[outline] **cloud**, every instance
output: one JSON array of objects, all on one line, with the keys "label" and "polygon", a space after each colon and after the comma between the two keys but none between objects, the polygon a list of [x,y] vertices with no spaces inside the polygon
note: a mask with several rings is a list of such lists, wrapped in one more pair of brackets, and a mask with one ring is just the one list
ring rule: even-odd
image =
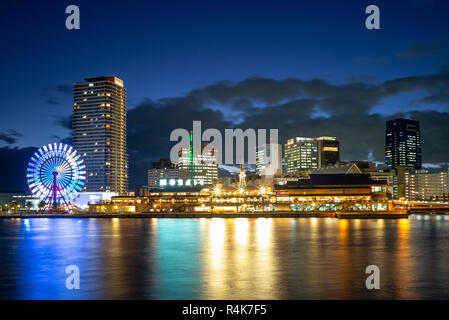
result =
[{"label": "cloud", "polygon": [[73,93],[73,87],[69,85],[65,84],[62,84],[58,85],[52,85],[46,86],[42,88],[42,92],[45,94],[56,93],[60,93],[65,94],[71,96]]},{"label": "cloud", "polygon": [[449,166],[449,162],[443,162],[439,163],[423,163],[423,168],[430,171],[439,171],[448,170]]},{"label": "cloud", "polygon": [[55,124],[59,125],[64,128],[67,129],[71,130],[72,128],[72,115],[68,116],[65,116],[55,117]]},{"label": "cloud", "polygon": [[403,51],[398,54],[398,57],[402,59],[413,59],[417,58],[433,56],[440,53],[445,49],[442,45],[415,45]]},{"label": "cloud", "polygon": [[59,85],[52,85],[46,86],[42,88],[42,94],[46,99],[46,103],[50,105],[58,105],[60,104],[59,99],[62,98],[68,99],[67,98],[72,96],[73,92],[73,90],[72,86],[65,84],[61,84]]},{"label": "cloud", "polygon": [[47,104],[54,105],[60,104],[58,101],[52,98],[49,98],[46,100]]},{"label": "cloud", "polygon": [[70,137],[63,138],[57,135],[51,135],[48,137],[54,141],[59,142],[70,145],[72,144],[72,138]]},{"label": "cloud", "polygon": [[[184,96],[157,100],[145,99],[133,109],[128,111],[128,146],[130,157],[130,180],[133,187],[146,184],[145,171],[151,167],[151,161],[163,157],[167,157],[174,142],[169,142],[170,132],[177,128],[191,129],[193,120],[202,120],[202,131],[208,128],[216,128],[220,130],[239,127],[243,129],[249,128],[262,129],[279,128],[280,142],[284,143],[287,138],[298,136],[315,136],[326,135],[337,136],[341,142],[343,160],[371,159],[377,161],[384,161],[384,133],[386,120],[399,117],[410,117],[421,121],[422,129],[424,162],[438,162],[447,161],[447,153],[444,146],[449,135],[449,112],[426,110],[412,103],[406,113],[391,113],[390,115],[372,114],[371,110],[385,99],[398,95],[425,92],[432,101],[448,106],[448,100],[440,94],[449,90],[449,74],[438,73],[427,75],[398,78],[376,84],[359,81],[337,85],[323,79],[304,80],[297,78],[279,80],[264,78],[251,78],[238,82],[223,81],[193,90]],[[323,113],[327,117],[315,117],[317,110]]]},{"label": "cloud", "polygon": [[386,57],[380,56],[382,57],[359,57],[354,59],[353,61],[357,64],[378,64],[380,65],[385,64],[389,62],[389,59]]},{"label": "cloud", "polygon": [[22,136],[22,134],[14,130],[10,129],[5,132],[0,131],[0,141],[3,141],[10,145],[16,143],[18,139],[17,138],[21,136]]}]

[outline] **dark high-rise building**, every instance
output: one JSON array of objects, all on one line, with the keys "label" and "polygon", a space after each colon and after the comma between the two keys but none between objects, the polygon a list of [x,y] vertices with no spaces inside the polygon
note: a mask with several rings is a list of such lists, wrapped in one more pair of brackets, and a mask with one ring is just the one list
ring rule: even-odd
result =
[{"label": "dark high-rise building", "polygon": [[340,144],[338,140],[334,137],[322,136],[324,137],[314,138],[318,141],[319,149],[320,167],[323,168],[329,165],[332,165],[340,162]]},{"label": "dark high-rise building", "polygon": [[72,129],[73,145],[85,160],[88,174],[86,186],[86,191],[109,191],[124,194],[128,191],[128,158],[126,150],[126,90],[123,85],[123,81],[114,76],[106,77],[87,78],[84,82],[74,84],[74,109],[72,123]]},{"label": "dark high-rise building", "polygon": [[394,119],[386,122],[385,151],[385,162],[389,169],[396,169],[400,166],[412,167],[417,170],[421,168],[422,164],[421,145],[420,125],[419,121],[404,119]]}]

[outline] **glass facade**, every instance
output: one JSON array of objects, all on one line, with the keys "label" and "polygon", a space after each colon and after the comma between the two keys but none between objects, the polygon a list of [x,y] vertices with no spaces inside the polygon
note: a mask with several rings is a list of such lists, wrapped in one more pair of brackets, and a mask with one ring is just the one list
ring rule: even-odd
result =
[{"label": "glass facade", "polygon": [[395,119],[387,121],[386,125],[385,148],[385,162],[389,169],[395,169],[399,166],[405,166],[412,167],[417,170],[421,169],[422,164],[420,123],[417,121],[406,119]]}]

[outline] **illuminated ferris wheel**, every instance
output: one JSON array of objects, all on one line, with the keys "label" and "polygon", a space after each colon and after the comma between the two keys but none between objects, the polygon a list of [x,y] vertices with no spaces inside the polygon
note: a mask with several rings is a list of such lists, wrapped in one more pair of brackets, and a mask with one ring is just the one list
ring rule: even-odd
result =
[{"label": "illuminated ferris wheel", "polygon": [[59,143],[55,143],[44,146],[34,153],[28,165],[27,174],[27,179],[29,187],[33,195],[47,203],[49,208],[65,208],[70,209],[69,203],[84,187],[86,180],[86,167],[82,158],[74,148],[65,144]]}]

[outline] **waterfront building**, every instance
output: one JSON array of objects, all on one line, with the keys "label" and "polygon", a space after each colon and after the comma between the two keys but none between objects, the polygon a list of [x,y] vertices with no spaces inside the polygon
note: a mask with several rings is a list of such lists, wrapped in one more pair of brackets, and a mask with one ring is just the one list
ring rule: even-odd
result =
[{"label": "waterfront building", "polygon": [[173,179],[188,178],[188,173],[182,174],[175,164],[168,159],[161,159],[158,161],[152,162],[152,169],[148,170],[148,189],[160,188],[160,179]]},{"label": "waterfront building", "polygon": [[371,179],[369,174],[312,174],[307,178],[299,178],[295,180],[290,180],[283,184],[275,186],[276,199],[276,203],[278,210],[304,211],[386,211],[388,208],[386,192],[386,185],[385,181],[378,181]]},{"label": "waterfront building", "polygon": [[126,141],[126,91],[122,80],[114,76],[106,77],[87,78],[84,82],[74,83],[74,109],[72,121],[72,130],[73,146],[82,156],[86,164],[88,175],[85,190],[89,192],[116,192],[120,194],[126,194],[128,190],[128,159]]},{"label": "waterfront building", "polygon": [[432,201],[445,202],[449,201],[449,171],[446,171],[430,173],[425,170],[421,170],[414,172],[406,172],[405,177],[405,199],[413,201]]},{"label": "waterfront building", "polygon": [[201,153],[194,155],[193,148],[191,147],[187,148],[183,148],[179,151],[179,155],[178,168],[182,175],[188,175],[189,177],[198,181],[202,181],[206,185],[213,185],[218,183],[218,163],[216,155],[216,150],[212,149],[208,150],[203,149],[207,144],[203,144],[201,148]]},{"label": "waterfront building", "polygon": [[421,169],[422,164],[421,143],[420,123],[418,121],[406,119],[394,119],[386,122],[385,145],[385,162],[389,169],[396,169],[400,166],[412,167],[417,170]]},{"label": "waterfront building", "polygon": [[190,176],[186,173],[184,173],[177,168],[172,168],[174,169],[152,169],[148,170],[148,188],[151,189],[155,188],[159,188],[161,187],[160,183],[161,179],[165,179],[166,180],[187,178]]},{"label": "waterfront building", "polygon": [[377,170],[375,171],[369,172],[369,174],[372,180],[377,181],[381,181],[385,183],[386,183],[386,190],[387,196],[390,200],[394,198],[394,191],[395,171],[393,170]]},{"label": "waterfront building", "polygon": [[292,212],[296,211],[315,212],[336,212],[343,211],[360,213],[381,212],[388,213],[392,208],[392,203],[387,201],[385,181],[373,181],[368,174],[316,174],[303,179],[299,178],[289,178],[284,184],[271,187],[248,185],[244,188],[214,186],[213,188],[207,187],[199,187],[192,189],[171,188],[166,190],[151,191],[144,197],[113,197],[110,202],[90,205],[90,212],[125,213],[178,212],[267,212]]},{"label": "waterfront building", "polygon": [[282,146],[279,144],[265,144],[267,145],[258,146],[256,150],[256,164],[255,168],[256,174],[262,177],[268,176],[271,177],[282,177]]},{"label": "waterfront building", "polygon": [[288,175],[296,175],[302,171],[308,171],[325,167],[329,165],[335,164],[340,161],[340,148],[339,141],[334,137],[323,136],[323,137],[314,138],[300,137],[293,138],[288,140],[285,146],[285,167],[286,165],[285,174]]},{"label": "waterfront building", "polygon": [[18,192],[0,192],[0,212],[3,213],[14,212],[35,210],[39,209],[39,205],[41,200],[32,196],[31,194]]}]

